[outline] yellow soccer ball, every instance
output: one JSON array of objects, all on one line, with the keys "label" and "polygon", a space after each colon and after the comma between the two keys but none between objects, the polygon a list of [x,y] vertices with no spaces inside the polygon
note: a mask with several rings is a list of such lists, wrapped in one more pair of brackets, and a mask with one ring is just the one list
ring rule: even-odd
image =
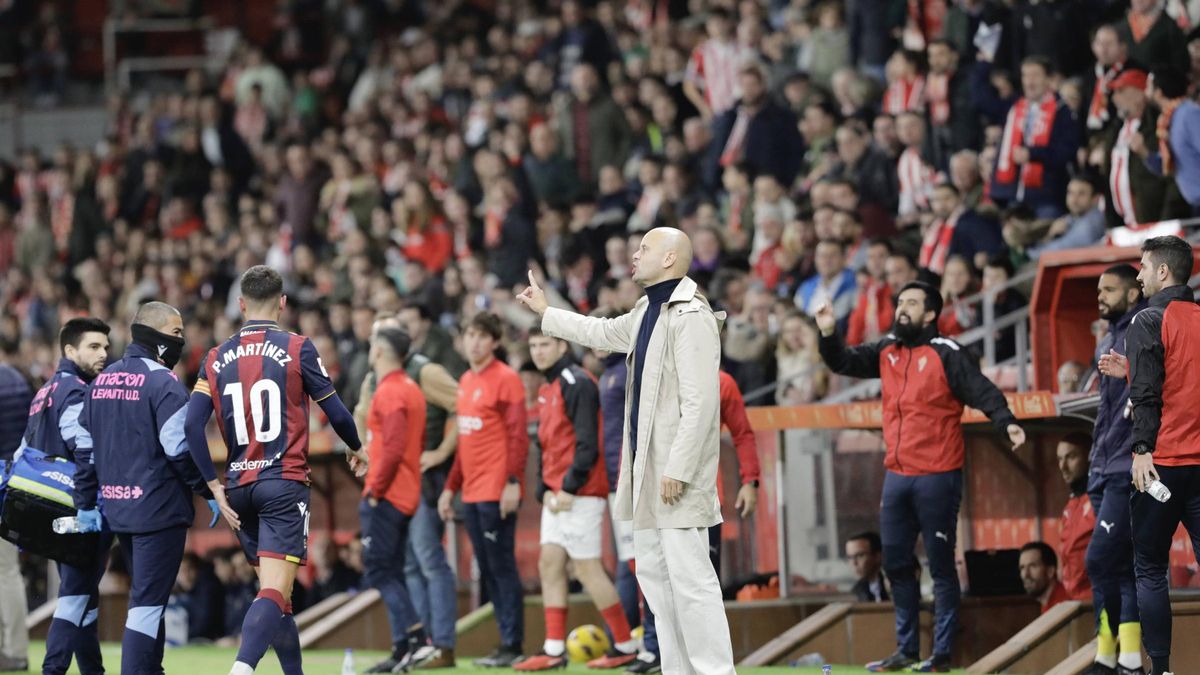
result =
[{"label": "yellow soccer ball", "polygon": [[569,634],[566,641],[566,651],[570,661],[576,663],[584,663],[602,657],[608,650],[610,646],[609,640],[605,632],[597,626],[589,624],[574,628]]},{"label": "yellow soccer ball", "polygon": [[645,631],[643,626],[639,625],[631,630],[631,639],[641,642],[644,638]]}]

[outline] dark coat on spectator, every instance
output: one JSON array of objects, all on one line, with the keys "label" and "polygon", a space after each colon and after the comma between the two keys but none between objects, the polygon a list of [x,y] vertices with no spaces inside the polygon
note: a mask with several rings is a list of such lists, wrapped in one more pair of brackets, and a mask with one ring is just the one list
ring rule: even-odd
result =
[{"label": "dark coat on spectator", "polygon": [[1048,2],[1017,2],[1004,30],[1012,37],[1010,45],[1012,51],[1009,66],[1014,73],[1018,71],[1023,59],[1033,55],[1048,58],[1059,73],[1078,73],[1094,61],[1089,48],[1087,24],[1080,26],[1081,18],[1090,16],[1081,0],[1055,0]]},{"label": "dark coat on spectator", "polygon": [[951,78],[949,85],[950,118],[945,127],[934,127],[931,120],[927,121],[931,130],[928,141],[934,166],[941,171],[948,171],[949,157],[955,152],[965,149],[976,149],[980,147],[982,138],[982,128],[980,115],[974,106],[969,72],[960,66]]},{"label": "dark coat on spectator", "polygon": [[[602,167],[611,164],[621,169],[629,155],[632,139],[632,132],[627,123],[623,113],[607,95],[598,94],[586,104],[587,134],[591,141],[589,166],[590,174],[584,182],[591,185],[595,185]],[[579,101],[572,95],[566,95],[557,100],[555,114],[555,125],[559,132],[559,146],[565,158],[576,161],[575,138],[575,119],[574,110]]]},{"label": "dark coat on spectator", "polygon": [[895,29],[902,28],[907,10],[906,3],[893,0],[848,0],[846,9],[847,15],[847,28],[850,38],[850,64],[856,66],[863,65],[878,68],[882,68],[896,47],[896,41],[892,34]]},{"label": "dark coat on spectator", "polygon": [[[1188,217],[1191,213],[1191,208],[1181,195],[1175,180],[1169,176],[1160,176],[1154,173],[1141,158],[1131,152],[1128,164],[1129,182],[1134,204],[1134,212],[1138,223],[1148,223],[1180,217]],[[1110,125],[1104,136],[1105,161],[1104,174],[1106,179],[1104,184],[1106,209],[1105,214],[1107,227],[1112,228],[1124,225],[1122,217],[1115,211],[1108,178],[1111,170],[1111,152],[1121,131],[1123,121],[1118,119],[1115,124]],[[1157,130],[1157,113],[1148,105],[1143,114],[1139,131],[1148,150],[1158,149]]]},{"label": "dark coat on spectator", "polygon": [[328,176],[314,166],[303,180],[297,180],[289,173],[285,173],[280,179],[274,199],[278,220],[281,225],[289,225],[292,231],[293,243],[315,246],[319,239],[315,224],[319,203],[320,191]]},{"label": "dark coat on spectator", "polygon": [[899,187],[895,162],[872,145],[864,153],[853,167],[839,160],[831,167],[829,178],[849,180],[854,183],[860,196],[860,213],[864,222],[864,236],[869,237],[881,236],[893,233],[890,215],[895,213],[898,205]]},{"label": "dark coat on spectator", "polygon": [[[799,169],[803,154],[803,140],[799,132],[795,116],[768,98],[759,111],[751,118],[742,147],[743,160],[754,176],[768,174],[773,176],[786,188],[791,186]],[[710,188],[719,187],[722,169],[720,159],[737,119],[739,104],[717,117],[713,123],[713,139],[710,145],[705,169],[704,184]]]},{"label": "dark coat on spectator", "polygon": [[[1053,205],[1063,212],[1067,184],[1070,178],[1069,167],[1074,164],[1080,138],[1077,122],[1073,111],[1062,101],[1058,99],[1058,105],[1047,146],[1029,147],[1031,161],[1040,162],[1044,170],[1042,188],[1025,188],[1021,202],[1036,210],[1041,206]],[[1017,176],[1011,183],[999,183],[996,178],[998,172],[993,173],[990,195],[998,204],[1014,203],[1017,197],[1021,171],[1017,171]]]},{"label": "dark coat on spectator", "polygon": [[1127,54],[1129,59],[1151,69],[1160,66],[1172,66],[1184,73],[1188,73],[1190,64],[1186,45],[1187,41],[1181,29],[1165,12],[1161,12],[1157,20],[1140,43],[1134,40],[1131,28],[1127,16],[1116,24],[1117,30],[1122,42],[1127,45]]},{"label": "dark coat on spectator", "polygon": [[950,244],[949,255],[962,255],[969,261],[974,261],[975,255],[980,252],[991,254],[1003,251],[1005,247],[1000,224],[994,220],[972,210],[968,210],[961,214],[955,225],[955,230]]}]

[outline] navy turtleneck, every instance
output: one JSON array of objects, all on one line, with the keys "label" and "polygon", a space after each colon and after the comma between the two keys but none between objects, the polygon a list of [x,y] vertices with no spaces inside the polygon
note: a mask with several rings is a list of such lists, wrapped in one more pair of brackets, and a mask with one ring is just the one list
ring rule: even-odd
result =
[{"label": "navy turtleneck", "polygon": [[630,413],[630,437],[631,456],[636,453],[638,418],[644,360],[651,337],[662,309],[682,279],[672,279],[649,286],[645,290],[649,302],[642,320],[637,337],[634,354],[634,367],[631,408]]}]

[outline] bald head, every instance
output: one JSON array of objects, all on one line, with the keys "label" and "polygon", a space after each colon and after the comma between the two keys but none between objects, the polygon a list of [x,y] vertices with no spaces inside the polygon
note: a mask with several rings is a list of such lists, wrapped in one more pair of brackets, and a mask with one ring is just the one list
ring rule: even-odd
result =
[{"label": "bald head", "polygon": [[144,325],[160,332],[169,333],[168,327],[177,320],[182,325],[181,317],[178,310],[169,304],[157,301],[151,301],[140,306],[133,320],[133,324]]},{"label": "bald head", "polygon": [[643,237],[638,248],[632,257],[633,280],[643,287],[650,286],[660,282],[684,277],[690,268],[693,255],[692,245],[688,236],[677,228],[661,227],[648,231]]}]

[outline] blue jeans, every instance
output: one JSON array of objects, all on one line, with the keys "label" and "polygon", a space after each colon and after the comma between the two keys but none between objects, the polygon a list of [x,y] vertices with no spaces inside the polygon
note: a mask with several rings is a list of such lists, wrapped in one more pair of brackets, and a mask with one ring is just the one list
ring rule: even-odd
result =
[{"label": "blue jeans", "polygon": [[409,525],[409,533],[404,574],[410,598],[417,614],[426,627],[435,646],[453,649],[456,643],[456,614],[457,606],[456,581],[443,547],[444,524],[434,508],[421,501]]},{"label": "blue jeans", "polygon": [[515,542],[516,514],[501,519],[498,502],[463,503],[463,519],[474,550],[481,577],[493,606],[499,629],[502,645],[520,651],[524,636],[523,591],[515,559]]},{"label": "blue jeans", "polygon": [[386,500],[379,500],[373,508],[366,499],[360,503],[360,516],[364,546],[363,555],[366,582],[379,591],[386,606],[394,645],[403,644],[407,639],[408,631],[420,622],[410,599],[404,576],[404,556],[411,517],[402,513]]},{"label": "blue jeans", "polygon": [[1096,474],[1089,477],[1088,493],[1097,522],[1086,552],[1086,567],[1093,589],[1095,612],[1098,624],[1102,610],[1107,610],[1107,618],[1114,636],[1118,635],[1119,624],[1139,621],[1136,587],[1133,569],[1133,547],[1130,520],[1130,499],[1133,489],[1128,473]]},{"label": "blue jeans", "polygon": [[898,647],[901,652],[914,658],[920,655],[919,621],[920,587],[914,550],[918,534],[922,537],[934,586],[935,617],[933,654],[940,657],[951,655],[957,626],[961,592],[955,562],[955,550],[957,519],[962,493],[962,470],[908,477],[888,470],[883,486],[881,509],[881,532],[884,570],[890,580],[895,608],[895,621]]}]

